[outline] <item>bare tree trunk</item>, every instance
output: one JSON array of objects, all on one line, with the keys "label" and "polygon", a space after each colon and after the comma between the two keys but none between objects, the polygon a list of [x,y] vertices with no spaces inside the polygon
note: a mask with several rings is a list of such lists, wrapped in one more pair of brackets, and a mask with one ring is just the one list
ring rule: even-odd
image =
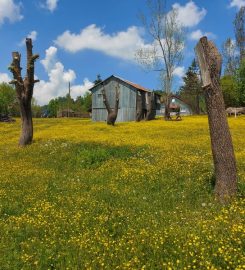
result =
[{"label": "bare tree trunk", "polygon": [[214,44],[205,37],[202,37],[196,47],[196,51],[200,67],[207,108],[211,141],[212,151],[214,163],[216,183],[215,184],[215,196],[222,202],[236,195],[237,189],[237,178],[236,163],[231,136],[226,116],[225,108],[220,82],[221,66],[222,62],[220,54]]},{"label": "bare tree trunk", "polygon": [[146,117],[146,121],[153,120],[155,117],[156,113],[155,106],[154,101],[155,103],[155,97],[154,93],[150,93],[150,95],[146,94],[148,99],[147,110]]},{"label": "bare tree trunk", "polygon": [[21,59],[21,54],[18,52],[13,52],[12,55],[13,60],[9,68],[13,75],[13,80],[9,83],[15,85],[16,92],[20,107],[22,126],[22,130],[19,142],[19,146],[24,146],[31,143],[33,138],[33,128],[31,106],[31,101],[33,93],[34,84],[40,80],[34,80],[34,66],[35,62],[39,57],[39,55],[33,55],[32,50],[32,41],[30,38],[26,38],[27,62],[26,75],[23,81],[21,73],[22,69],[20,65]]},{"label": "bare tree trunk", "polygon": [[197,93],[196,98],[196,112],[199,116],[200,112],[200,100],[199,93]]},{"label": "bare tree trunk", "polygon": [[26,103],[25,105],[23,101],[19,101],[20,106],[20,110],[22,122],[22,128],[21,135],[19,141],[19,145],[23,146],[24,145],[31,144],[33,137],[33,129],[32,116],[31,105],[31,101],[27,101],[27,105]]},{"label": "bare tree trunk", "polygon": [[137,94],[136,107],[136,121],[138,122],[142,120],[143,116],[143,96],[142,94],[140,95]]},{"label": "bare tree trunk", "polygon": [[115,105],[114,110],[111,109],[104,89],[102,90],[103,100],[104,103],[108,113],[107,120],[107,124],[109,125],[113,125],[113,127],[117,118],[119,106],[119,94],[120,96],[119,88],[119,84],[116,88],[116,94]]},{"label": "bare tree trunk", "polygon": [[170,105],[170,101],[169,94],[167,94],[165,104],[165,112],[164,119],[167,120],[171,120],[170,111],[170,107],[169,109]]}]

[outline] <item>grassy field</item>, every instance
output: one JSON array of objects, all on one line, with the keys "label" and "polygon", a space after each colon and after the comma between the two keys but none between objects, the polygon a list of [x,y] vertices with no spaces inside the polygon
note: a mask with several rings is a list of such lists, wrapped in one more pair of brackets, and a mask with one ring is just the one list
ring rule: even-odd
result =
[{"label": "grassy field", "polygon": [[244,213],[245,161],[245,117],[233,118],[229,119],[237,161],[239,180],[239,192],[237,200],[226,206],[219,205],[215,200],[213,194],[213,168],[208,129],[207,117],[186,117],[182,122],[167,122],[159,120],[136,123],[119,123],[114,128],[103,123],[92,123],[88,120],[68,119],[34,119],[34,144],[22,149],[17,146],[20,128],[19,120],[12,124],[0,124],[0,269],[144,269],[245,269],[244,241],[245,237]]}]

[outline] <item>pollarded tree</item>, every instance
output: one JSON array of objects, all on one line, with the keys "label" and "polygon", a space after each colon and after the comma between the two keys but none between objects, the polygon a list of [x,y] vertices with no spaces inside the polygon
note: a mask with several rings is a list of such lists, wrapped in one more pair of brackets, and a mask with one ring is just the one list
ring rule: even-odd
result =
[{"label": "pollarded tree", "polygon": [[174,69],[179,65],[183,58],[184,38],[184,33],[182,28],[178,21],[176,9],[174,9],[168,13],[166,9],[166,0],[147,0],[148,5],[149,15],[142,15],[141,18],[144,26],[151,38],[152,44],[141,48],[136,52],[136,57],[140,64],[153,70],[161,72],[161,80],[166,94],[165,97],[165,120],[170,120],[170,113],[169,109],[171,90],[173,81]]},{"label": "pollarded tree", "polygon": [[102,89],[103,101],[105,106],[108,113],[107,120],[107,124],[109,125],[113,125],[113,127],[117,118],[119,106],[119,98],[120,94],[119,89],[119,85],[116,86],[116,91],[115,104],[114,109],[112,109],[107,98],[106,93],[104,88]]},{"label": "pollarded tree", "polygon": [[13,75],[13,80],[9,83],[15,85],[17,97],[19,103],[21,116],[22,126],[22,130],[19,142],[19,146],[24,146],[32,143],[33,135],[33,129],[32,114],[31,103],[33,94],[34,84],[40,80],[34,80],[34,67],[35,61],[39,58],[38,54],[33,55],[32,50],[33,46],[32,45],[32,41],[30,38],[26,38],[27,61],[26,74],[23,80],[21,73],[22,69],[20,65],[21,61],[21,54],[18,52],[13,52],[12,55],[13,60],[9,69]]},{"label": "pollarded tree", "polygon": [[207,40],[207,37],[202,37],[196,47],[196,51],[200,68],[204,92],[208,115],[209,126],[215,173],[215,193],[217,198],[222,202],[236,195],[237,189],[237,178],[236,163],[232,141],[226,116],[225,107],[220,82],[221,69],[222,61],[221,56],[213,42]]}]

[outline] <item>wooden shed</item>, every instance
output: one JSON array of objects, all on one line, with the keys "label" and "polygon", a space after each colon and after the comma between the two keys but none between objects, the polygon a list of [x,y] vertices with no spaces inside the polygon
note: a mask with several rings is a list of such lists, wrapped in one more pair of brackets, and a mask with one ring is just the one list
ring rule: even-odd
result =
[{"label": "wooden shed", "polygon": [[160,96],[156,95],[149,90],[139,85],[116,76],[112,75],[112,76],[90,88],[90,90],[92,93],[92,121],[106,121],[107,117],[107,111],[103,102],[103,98],[102,91],[104,89],[109,103],[112,110],[114,107],[116,95],[116,88],[118,85],[120,94],[119,97],[119,107],[117,119],[116,121],[119,122],[136,121],[139,110],[142,112],[141,119],[145,117],[150,100],[153,100],[153,109],[152,118],[155,118],[156,110],[160,108]]}]

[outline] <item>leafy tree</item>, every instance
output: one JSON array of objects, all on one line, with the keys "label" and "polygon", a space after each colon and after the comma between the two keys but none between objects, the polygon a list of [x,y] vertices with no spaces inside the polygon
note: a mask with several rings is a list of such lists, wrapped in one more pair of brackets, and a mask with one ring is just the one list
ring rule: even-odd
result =
[{"label": "leafy tree", "polygon": [[77,97],[76,102],[75,100],[75,105],[76,111],[83,112],[87,112],[91,111],[92,105],[92,97],[91,93],[87,92],[83,97],[81,96]]},{"label": "leafy tree", "polygon": [[57,97],[56,99],[52,99],[49,101],[47,110],[49,118],[50,117],[57,117],[57,113],[59,109],[59,105]]},{"label": "leafy tree", "polygon": [[235,107],[239,105],[239,97],[237,89],[236,81],[234,76],[228,75],[226,75],[221,78],[221,86],[223,94],[225,105],[227,107]]},{"label": "leafy tree", "polygon": [[42,116],[42,106],[38,105],[36,100],[33,96],[32,101],[32,116],[36,118],[38,118]]},{"label": "leafy tree", "polygon": [[244,58],[241,62],[239,69],[237,70],[236,81],[237,92],[239,104],[239,106],[245,106],[245,60]]},{"label": "leafy tree", "polygon": [[1,83],[0,86],[0,113],[3,114],[12,114],[16,109],[16,94],[14,88],[8,84],[4,83]]},{"label": "leafy tree", "polygon": [[194,58],[191,65],[183,78],[184,84],[180,89],[178,95],[191,106],[192,110],[197,114],[200,114],[200,112],[205,110],[204,105],[203,98],[204,100],[201,84],[198,73],[199,73],[198,67],[196,62]]}]

